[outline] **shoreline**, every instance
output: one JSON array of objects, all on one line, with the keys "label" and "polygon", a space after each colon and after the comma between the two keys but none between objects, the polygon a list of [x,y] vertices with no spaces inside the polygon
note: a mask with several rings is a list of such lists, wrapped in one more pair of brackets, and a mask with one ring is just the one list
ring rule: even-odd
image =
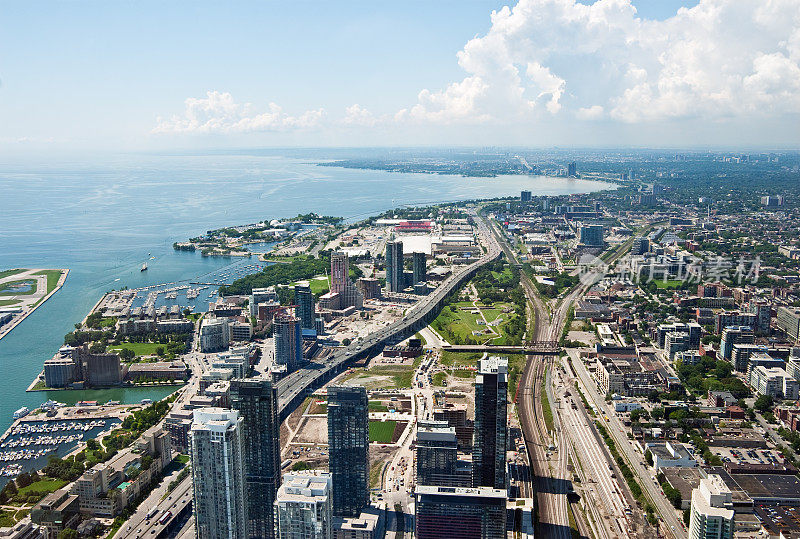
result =
[{"label": "shoreline", "polygon": [[[70,270],[67,268],[59,270],[61,273],[59,280],[53,290],[48,293],[27,311],[16,317],[7,325],[0,329],[0,340],[7,335],[24,320],[46,302],[50,297],[61,289],[65,282]],[[42,269],[38,268],[30,268],[38,271],[42,271],[47,268]]]}]

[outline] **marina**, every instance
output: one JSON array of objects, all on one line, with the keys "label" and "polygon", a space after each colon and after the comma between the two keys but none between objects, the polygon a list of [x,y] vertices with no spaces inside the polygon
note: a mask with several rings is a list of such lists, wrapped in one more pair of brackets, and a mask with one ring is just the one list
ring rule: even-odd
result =
[{"label": "marina", "polygon": [[80,442],[100,437],[102,433],[110,430],[121,423],[121,418],[110,415],[105,416],[82,419],[32,419],[26,418],[16,421],[13,425],[0,439],[0,477],[7,478],[15,477],[23,472],[43,467],[51,455],[63,457],[75,449]]}]

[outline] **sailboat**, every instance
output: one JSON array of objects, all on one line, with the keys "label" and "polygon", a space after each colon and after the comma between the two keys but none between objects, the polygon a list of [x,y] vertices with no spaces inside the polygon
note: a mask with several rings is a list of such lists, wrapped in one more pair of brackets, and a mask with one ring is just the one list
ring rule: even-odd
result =
[{"label": "sailboat", "polygon": [[142,266],[140,271],[146,271],[148,268],[146,261]]}]

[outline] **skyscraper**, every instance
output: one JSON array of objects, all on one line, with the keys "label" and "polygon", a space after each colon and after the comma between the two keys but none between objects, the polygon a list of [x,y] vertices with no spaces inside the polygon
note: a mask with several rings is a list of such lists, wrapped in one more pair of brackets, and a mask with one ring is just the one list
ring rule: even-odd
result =
[{"label": "skyscraper", "polygon": [[332,535],[331,479],[329,474],[303,472],[285,474],[275,502],[276,523],[275,528],[275,536],[279,539],[330,539]]},{"label": "skyscraper", "polygon": [[247,515],[247,537],[259,539],[274,538],[274,508],[275,496],[279,485],[281,469],[277,391],[270,380],[253,378],[232,380],[230,388],[231,407],[238,411],[243,420],[245,474]]},{"label": "skyscraper", "polygon": [[449,426],[446,421],[420,421],[418,424],[416,444],[416,485],[432,485],[451,486],[456,483],[457,443],[455,428]]},{"label": "skyscraper", "polygon": [[571,177],[573,177],[577,175],[577,170],[576,163],[572,162],[568,164],[568,168],[567,175]]},{"label": "skyscraper", "polygon": [[506,489],[505,465],[507,441],[507,416],[508,362],[507,358],[494,356],[479,360],[475,386],[475,411],[473,457],[473,487],[485,486],[500,489]]},{"label": "skyscraper", "polygon": [[197,539],[227,539],[247,537],[247,509],[245,503],[243,421],[238,412],[219,408],[202,408],[194,411],[194,419],[190,433],[191,465],[193,484],[193,507]]},{"label": "skyscraper", "polygon": [[421,282],[427,282],[426,267],[426,254],[422,252],[413,252],[412,255],[413,283],[411,284],[415,285]]},{"label": "skyscraper", "polygon": [[349,258],[346,252],[336,251],[331,254],[331,282],[330,293],[339,295],[340,306],[342,309],[353,306],[359,309],[363,307],[363,296],[356,286],[351,281],[349,275]]},{"label": "skyscraper", "polygon": [[415,487],[416,509],[416,539],[440,539],[445,537],[460,538],[506,538],[506,508],[507,498],[506,491],[489,487],[471,488],[432,486],[423,485]]},{"label": "skyscraper", "polygon": [[589,246],[603,246],[603,225],[584,225],[579,228],[579,242],[584,245]]},{"label": "skyscraper", "polygon": [[396,240],[390,240],[386,245],[385,259],[386,271],[386,286],[388,291],[393,292],[397,292],[402,291],[405,287],[403,272],[403,245],[402,241]]},{"label": "skyscraper", "polygon": [[369,502],[369,435],[368,398],[365,388],[361,386],[330,386],[328,390],[328,437],[329,469],[332,479],[334,516],[357,517]]},{"label": "skyscraper", "polygon": [[531,191],[527,190],[523,190],[521,191],[520,200],[522,202],[530,202],[532,199],[532,195]]},{"label": "skyscraper", "polygon": [[308,283],[295,285],[294,289],[296,309],[296,315],[300,320],[302,329],[315,329],[315,305],[314,296]]},{"label": "skyscraper", "polygon": [[285,365],[288,373],[293,372],[302,360],[302,334],[300,324],[300,319],[285,312],[275,314],[274,321],[275,363],[278,365]]}]

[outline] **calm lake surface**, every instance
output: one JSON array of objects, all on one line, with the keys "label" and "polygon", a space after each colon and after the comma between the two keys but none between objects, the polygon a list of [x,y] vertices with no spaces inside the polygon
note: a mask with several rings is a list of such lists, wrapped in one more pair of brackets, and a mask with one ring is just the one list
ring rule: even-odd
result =
[{"label": "calm lake surface", "polygon": [[[532,191],[534,196],[585,193],[614,187],[606,183],[573,179],[515,175],[492,178],[473,178],[428,174],[410,174],[316,166],[315,160],[244,154],[240,155],[125,155],[36,162],[0,158],[0,268],[70,268],[69,277],[61,290],[0,341],[0,433],[10,425],[13,412],[22,406],[35,407],[48,399],[78,401],[77,395],[55,392],[25,393],[25,389],[63,342],[63,338],[108,289],[134,288],[188,279],[214,271],[231,263],[230,259],[204,258],[199,253],[174,251],[171,244],[216,228],[312,212],[345,217],[353,221],[397,206],[515,195],[524,189]],[[137,402],[143,398],[163,398],[165,388],[83,391],[79,396],[87,400]],[[139,271],[143,261],[148,261],[148,272]]]}]

